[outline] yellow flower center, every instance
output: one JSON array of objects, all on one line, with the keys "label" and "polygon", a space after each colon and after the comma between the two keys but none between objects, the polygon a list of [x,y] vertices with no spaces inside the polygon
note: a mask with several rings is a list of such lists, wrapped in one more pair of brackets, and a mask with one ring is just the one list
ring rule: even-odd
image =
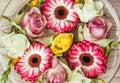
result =
[{"label": "yellow flower center", "polygon": [[59,34],[54,38],[51,48],[54,54],[58,56],[62,53],[67,51],[70,47],[72,45],[73,39],[73,34],[71,33],[62,33],[60,34]]}]

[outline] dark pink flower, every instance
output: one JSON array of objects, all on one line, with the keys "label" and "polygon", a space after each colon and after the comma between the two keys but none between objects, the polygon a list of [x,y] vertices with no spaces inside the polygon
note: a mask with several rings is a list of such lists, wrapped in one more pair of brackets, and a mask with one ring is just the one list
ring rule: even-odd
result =
[{"label": "dark pink flower", "polygon": [[43,35],[45,26],[46,26],[47,21],[46,20],[45,16],[41,15],[40,10],[34,7],[35,8],[33,8],[23,17],[22,22],[22,26],[23,28],[26,32],[28,36],[28,37],[35,38]]},{"label": "dark pink flower", "polygon": [[45,74],[45,83],[65,83],[65,81],[67,73],[66,71],[57,58],[53,58],[52,63],[52,68],[48,70]]},{"label": "dark pink flower", "polygon": [[82,41],[84,42],[78,42],[77,44],[73,44],[73,45],[68,52],[68,63],[71,69],[74,69],[79,66],[81,67],[86,77],[93,78],[91,77],[96,77],[98,76],[100,72],[105,72],[106,70],[106,58],[104,54],[104,49],[99,47],[98,45],[91,43],[87,41]]}]

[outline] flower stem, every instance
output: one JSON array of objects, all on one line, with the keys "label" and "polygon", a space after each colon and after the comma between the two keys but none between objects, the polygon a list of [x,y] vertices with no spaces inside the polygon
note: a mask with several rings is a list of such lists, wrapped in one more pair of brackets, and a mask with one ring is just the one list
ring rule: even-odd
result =
[{"label": "flower stem", "polygon": [[37,83],[44,83],[44,81],[43,74],[41,75],[40,76],[36,82]]},{"label": "flower stem", "polygon": [[12,59],[11,57],[8,63],[8,67],[2,74],[0,81],[0,83],[6,83],[6,82],[8,78],[9,73],[10,75],[12,64]]},{"label": "flower stem", "polygon": [[119,42],[113,43],[112,43],[106,47],[105,55],[108,56],[111,50],[112,49],[120,45],[120,41]]},{"label": "flower stem", "polygon": [[21,27],[16,24],[13,20],[6,16],[1,16],[0,19],[5,19],[6,20],[13,26],[17,29],[23,34],[25,34],[25,31],[21,29]]}]

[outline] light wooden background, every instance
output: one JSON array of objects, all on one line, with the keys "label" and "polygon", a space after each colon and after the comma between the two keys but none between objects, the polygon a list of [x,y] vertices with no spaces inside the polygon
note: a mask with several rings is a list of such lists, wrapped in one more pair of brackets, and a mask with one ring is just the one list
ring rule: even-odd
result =
[{"label": "light wooden background", "polygon": [[[109,0],[117,12],[117,13],[120,18],[120,0]],[[116,74],[112,80],[111,83],[120,83],[120,65],[119,68]]]},{"label": "light wooden background", "polygon": [[[119,17],[120,17],[120,0],[109,0],[117,12]],[[4,10],[4,8],[8,5],[9,1],[12,1],[10,0],[0,0],[0,16]],[[112,80],[111,83],[120,83],[120,66],[116,74]],[[16,4],[14,4],[10,6],[13,7],[14,10]],[[18,4],[20,0],[15,0],[18,1]],[[25,1],[27,0],[23,0]],[[8,14],[8,16],[9,16],[9,15]]]}]

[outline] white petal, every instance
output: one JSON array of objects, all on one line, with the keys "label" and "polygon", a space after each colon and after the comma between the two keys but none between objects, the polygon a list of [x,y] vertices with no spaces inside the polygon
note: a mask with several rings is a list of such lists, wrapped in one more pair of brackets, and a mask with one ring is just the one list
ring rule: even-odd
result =
[{"label": "white petal", "polygon": [[75,6],[74,4],[74,9],[77,14],[82,22],[84,22],[84,16],[83,11],[80,7],[82,6],[80,4],[76,4]]},{"label": "white petal", "polygon": [[71,0],[66,0],[65,2],[65,6],[68,8],[66,9],[70,9],[72,7],[73,3]]},{"label": "white petal", "polygon": [[28,76],[31,77],[32,77],[33,68],[32,70],[32,67],[29,71]]},{"label": "white petal", "polygon": [[103,3],[100,1],[96,1],[95,4],[95,6],[97,10],[101,10],[103,7]]},{"label": "white petal", "polygon": [[64,29],[65,25],[65,23],[62,19],[62,21],[60,21],[60,28],[63,29]]},{"label": "white petal", "polygon": [[34,72],[35,73],[33,74],[37,76],[39,72],[38,66],[37,68],[34,68],[33,70]]}]

